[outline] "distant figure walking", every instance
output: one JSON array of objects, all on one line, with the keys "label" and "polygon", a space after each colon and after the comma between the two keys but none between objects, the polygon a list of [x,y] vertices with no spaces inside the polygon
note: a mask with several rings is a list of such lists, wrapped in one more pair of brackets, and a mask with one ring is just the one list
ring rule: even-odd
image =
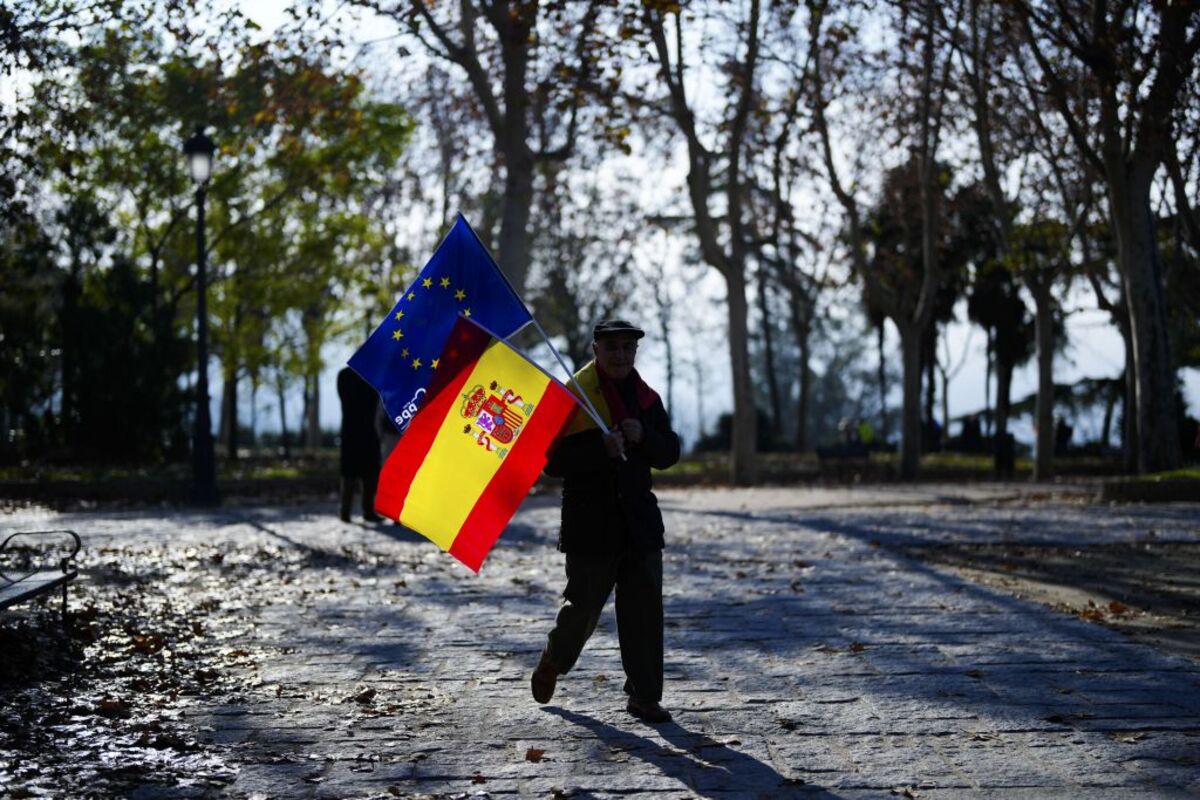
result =
[{"label": "distant figure walking", "polygon": [[875,433],[872,424],[866,419],[860,419],[857,426],[857,434],[859,442],[865,447],[869,449],[873,446],[875,438]]},{"label": "distant figure walking", "polygon": [[363,520],[376,523],[382,519],[374,511],[374,502],[380,466],[380,446],[375,427],[375,412],[379,401],[376,391],[352,369],[346,367],[338,372],[337,385],[342,414],[340,433],[340,520],[350,522],[351,508],[356,487],[361,483]]},{"label": "distant figure walking", "polygon": [[1058,417],[1055,424],[1054,441],[1054,452],[1056,456],[1062,456],[1066,455],[1070,447],[1073,431],[1073,426],[1069,425],[1063,417]]}]

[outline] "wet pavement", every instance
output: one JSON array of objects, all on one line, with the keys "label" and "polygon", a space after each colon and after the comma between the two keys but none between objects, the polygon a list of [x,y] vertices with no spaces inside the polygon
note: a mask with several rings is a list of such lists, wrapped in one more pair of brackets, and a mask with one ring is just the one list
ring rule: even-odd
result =
[{"label": "wet pavement", "polygon": [[666,704],[676,721],[652,728],[626,715],[611,605],[579,663],[546,707],[531,700],[527,679],[558,605],[563,557],[553,549],[558,507],[553,496],[528,500],[477,577],[426,541],[396,526],[339,523],[328,506],[226,508],[211,513],[159,509],[63,514],[30,507],[0,515],[0,532],[68,526],[84,535],[83,578],[72,590],[73,628],[64,633],[50,606],[0,614],[0,793],[12,797],[612,797],[1194,797],[1200,794],[1200,662],[1161,651],[1095,623],[976,583],[910,554],[921,545],[1028,543],[1067,545],[1200,542],[1200,505],[1099,506],[1074,493],[1020,485],[674,491],[660,492],[668,529],[666,559]]}]

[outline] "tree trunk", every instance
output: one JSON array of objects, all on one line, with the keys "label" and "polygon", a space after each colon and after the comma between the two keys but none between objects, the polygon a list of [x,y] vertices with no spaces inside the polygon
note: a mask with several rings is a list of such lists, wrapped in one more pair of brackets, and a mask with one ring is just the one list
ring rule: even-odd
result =
[{"label": "tree trunk", "polygon": [[257,425],[257,395],[259,388],[259,382],[256,374],[251,376],[250,399],[250,440],[249,445],[252,449],[258,445]]},{"label": "tree trunk", "polygon": [[992,396],[991,391],[994,362],[993,332],[990,327],[985,329],[987,338],[986,347],[985,397],[985,431],[988,436],[993,435],[994,429],[991,400]]},{"label": "tree trunk", "polygon": [[903,480],[914,480],[918,475],[921,450],[921,390],[922,374],[921,353],[923,336],[919,328],[913,325],[899,326],[903,362],[903,408],[902,412],[900,474]]},{"label": "tree trunk", "polygon": [[[936,329],[934,326],[924,335],[925,343],[922,349],[923,361],[922,369],[923,375],[925,396],[923,413],[922,415],[924,424],[929,426],[931,434],[936,400],[936,351],[934,343],[936,339]],[[933,445],[932,438],[928,445],[931,449]],[[922,450],[928,449],[923,445]]]},{"label": "tree trunk", "polygon": [[662,325],[663,331],[663,340],[665,352],[666,368],[666,377],[667,411],[669,416],[674,410],[673,396],[675,380],[675,363],[672,345],[670,335],[670,324],[665,318]]},{"label": "tree trunk", "polygon": [[795,447],[797,452],[804,452],[807,448],[807,427],[811,387],[809,363],[811,358],[810,341],[811,320],[807,312],[801,313],[798,301],[793,301],[793,330],[799,357],[799,383],[796,425]]},{"label": "tree trunk", "polygon": [[997,377],[994,433],[993,440],[995,457],[994,462],[997,477],[1011,479],[1013,475],[1015,454],[1008,440],[1008,423],[1013,365],[1002,359],[997,359],[996,368]]},{"label": "tree trunk", "polygon": [[226,457],[231,460],[237,460],[238,438],[238,427],[237,372],[236,366],[226,363],[223,369],[223,382],[219,429],[218,435],[226,450]]},{"label": "tree trunk", "polygon": [[315,373],[305,377],[306,394],[305,411],[306,445],[309,450],[317,450],[320,445],[320,406],[319,373]]},{"label": "tree trunk", "polygon": [[765,367],[771,411],[771,442],[779,441],[782,425],[782,418],[780,394],[775,367],[774,348],[771,320],[767,303],[766,279],[765,270],[758,273],[757,302],[762,336],[764,345]]},{"label": "tree trunk", "polygon": [[523,139],[505,150],[505,167],[504,200],[498,244],[497,260],[501,269],[515,289],[520,293],[524,290],[531,254],[531,244],[528,230],[533,194],[534,165]]},{"label": "tree trunk", "polygon": [[[674,354],[671,337],[672,305],[671,298],[660,283],[655,288],[654,294],[661,331],[666,363],[666,403],[668,415],[675,411],[673,397],[676,372]],[[577,329],[579,326],[567,326],[571,329]]]},{"label": "tree trunk", "polygon": [[949,392],[948,391],[950,377],[948,370],[941,370],[942,382],[942,389],[941,393],[943,426],[943,434],[944,438],[949,438],[950,434],[950,426],[951,422],[950,417],[948,399]]},{"label": "tree trunk", "polygon": [[1109,179],[1109,195],[1132,334],[1135,372],[1137,439],[1137,469],[1141,474],[1178,468],[1182,462],[1178,436],[1174,370],[1171,361],[1166,309],[1158,250],[1154,235],[1154,222],[1149,200],[1152,171],[1131,169],[1129,177],[1121,184]]},{"label": "tree trunk", "polygon": [[1111,448],[1111,438],[1112,424],[1116,402],[1116,393],[1110,391],[1106,399],[1105,408],[1100,439],[1102,449],[1106,451]]},{"label": "tree trunk", "polygon": [[1033,479],[1037,481],[1047,481],[1053,478],[1055,437],[1053,364],[1054,343],[1053,330],[1054,302],[1048,280],[1031,280],[1027,282],[1035,303],[1035,325],[1037,352],[1038,380],[1035,417],[1036,437],[1036,452]]},{"label": "tree trunk", "polygon": [[881,441],[885,444],[890,440],[889,417],[887,409],[887,395],[888,391],[886,375],[885,340],[885,331],[886,319],[880,319],[877,329],[878,378],[881,424]]},{"label": "tree trunk", "polygon": [[1138,443],[1136,373],[1134,362],[1132,342],[1132,333],[1127,337],[1125,367],[1123,378],[1124,392],[1122,406],[1122,453],[1123,469],[1126,474],[1136,474],[1139,448]]},{"label": "tree trunk", "polygon": [[75,421],[77,414],[78,387],[76,362],[78,303],[81,292],[81,281],[82,265],[80,252],[74,241],[76,237],[72,232],[68,232],[71,250],[70,269],[63,287],[63,297],[60,324],[60,344],[61,394],[59,422],[60,442],[70,447],[74,442]]},{"label": "tree trunk", "polygon": [[757,423],[749,365],[748,336],[748,308],[744,272],[744,268],[740,265],[730,269],[725,275],[728,294],[729,318],[729,336],[733,389],[733,415],[731,457],[731,480],[737,485],[752,485],[757,479],[756,449]]},{"label": "tree trunk", "polygon": [[284,459],[289,459],[291,456],[289,435],[287,424],[286,401],[286,388],[282,375],[277,375],[276,382],[276,387],[278,402],[280,429],[280,440],[283,452]]}]

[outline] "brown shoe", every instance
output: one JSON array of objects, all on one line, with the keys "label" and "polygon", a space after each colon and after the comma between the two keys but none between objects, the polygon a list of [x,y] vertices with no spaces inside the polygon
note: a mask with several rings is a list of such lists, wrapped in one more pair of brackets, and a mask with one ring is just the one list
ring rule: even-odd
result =
[{"label": "brown shoe", "polygon": [[657,724],[669,722],[672,718],[671,714],[663,708],[658,702],[650,701],[641,701],[631,696],[627,703],[627,711],[634,716],[650,724]]},{"label": "brown shoe", "polygon": [[531,677],[531,683],[532,695],[537,702],[544,704],[550,701],[555,691],[557,678],[559,673],[544,651]]}]

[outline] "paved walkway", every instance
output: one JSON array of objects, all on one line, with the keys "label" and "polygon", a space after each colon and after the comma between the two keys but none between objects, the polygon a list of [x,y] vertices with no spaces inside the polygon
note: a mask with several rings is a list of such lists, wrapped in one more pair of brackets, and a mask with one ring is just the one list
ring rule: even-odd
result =
[{"label": "paved walkway", "polygon": [[[94,582],[80,593],[104,591],[129,564],[160,563],[147,590],[164,592],[197,635],[174,646],[204,659],[182,699],[137,683],[120,696],[137,718],[157,707],[179,736],[198,739],[191,766],[168,779],[148,773],[130,797],[388,797],[398,796],[689,797],[1155,798],[1200,796],[1200,664],[1135,644],[1111,630],[972,584],[901,555],[899,546],[938,541],[1055,541],[1200,540],[1200,506],[1102,507],[1017,486],[931,487],[908,489],[663,491],[666,520],[667,705],[676,722],[654,729],[625,714],[611,606],[574,672],[562,679],[552,705],[540,707],[529,697],[528,676],[557,607],[563,558],[552,547],[558,509],[554,498],[531,498],[478,576],[399,527],[339,524],[326,508],[223,510],[213,514],[150,511],[65,515],[29,509],[0,517],[0,530],[71,526],[85,535]],[[74,725],[114,726],[106,768],[146,761],[145,742],[122,739],[116,722],[83,716]],[[52,787],[15,767],[11,742],[0,741],[0,774],[34,791]],[[84,760],[53,767],[61,774],[85,769]]]}]

